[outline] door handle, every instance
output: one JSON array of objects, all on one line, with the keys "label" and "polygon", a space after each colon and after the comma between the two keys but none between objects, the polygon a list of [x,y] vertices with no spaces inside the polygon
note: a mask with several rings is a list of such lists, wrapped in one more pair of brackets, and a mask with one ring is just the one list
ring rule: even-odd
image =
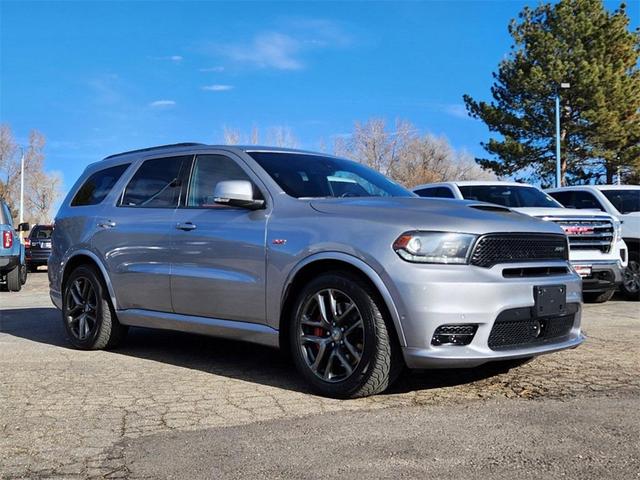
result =
[{"label": "door handle", "polygon": [[190,231],[196,229],[196,225],[191,222],[186,222],[184,223],[178,223],[176,226],[177,229],[185,231]]},{"label": "door handle", "polygon": [[110,220],[106,220],[98,223],[98,227],[105,228],[113,228],[116,226],[116,222],[114,222]]}]

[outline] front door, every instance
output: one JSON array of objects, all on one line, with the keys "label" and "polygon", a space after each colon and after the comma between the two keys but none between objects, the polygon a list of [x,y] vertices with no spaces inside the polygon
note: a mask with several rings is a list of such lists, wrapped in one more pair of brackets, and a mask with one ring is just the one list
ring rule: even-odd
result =
[{"label": "front door", "polygon": [[222,153],[197,155],[194,161],[185,204],[176,210],[173,220],[172,264],[171,289],[175,313],[221,319],[265,323],[265,272],[266,262],[265,233],[268,209],[252,210],[215,204],[213,194],[218,182],[226,180],[252,180],[256,196],[261,196],[254,176],[239,160]]}]

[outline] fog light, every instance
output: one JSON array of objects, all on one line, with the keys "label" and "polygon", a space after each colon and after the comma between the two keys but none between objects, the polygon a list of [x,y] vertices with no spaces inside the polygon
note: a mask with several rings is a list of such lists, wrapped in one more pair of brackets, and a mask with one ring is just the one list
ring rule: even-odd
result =
[{"label": "fog light", "polygon": [[467,345],[472,341],[477,329],[477,325],[454,324],[456,325],[443,325],[438,327],[434,333],[431,343],[436,346],[445,345],[455,345],[460,346]]}]

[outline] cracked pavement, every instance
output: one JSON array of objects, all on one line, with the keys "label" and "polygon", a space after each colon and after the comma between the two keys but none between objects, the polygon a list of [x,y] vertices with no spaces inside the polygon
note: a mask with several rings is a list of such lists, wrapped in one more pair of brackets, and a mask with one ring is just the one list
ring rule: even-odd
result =
[{"label": "cracked pavement", "polygon": [[[472,370],[417,372],[404,375],[390,393],[346,402],[311,395],[294,370],[276,351],[253,345],[179,333],[133,329],[123,347],[113,351],[82,352],[67,348],[59,314],[48,299],[46,272],[29,275],[29,281],[21,293],[0,293],[0,478],[178,478],[188,468],[192,478],[244,478],[242,472],[258,478],[361,477],[365,475],[384,477],[435,474],[447,479],[446,471],[429,460],[445,444],[432,438],[422,446],[416,425],[437,431],[445,439],[459,438],[461,443],[473,440],[497,442],[511,440],[506,449],[518,444],[517,429],[534,430],[549,451],[574,448],[586,452],[576,469],[574,452],[565,469],[531,462],[527,453],[504,457],[492,450],[468,453],[468,461],[481,466],[469,477],[512,472],[515,467],[538,469],[540,475],[584,478],[590,464],[595,471],[640,478],[640,418],[640,304],[618,300],[584,307],[583,326],[589,339],[578,349],[545,356],[509,372],[488,366]],[[317,455],[330,456],[333,467],[315,476],[297,464],[285,438],[300,442],[298,432],[315,432],[333,446],[313,450],[307,462],[313,466]],[[592,422],[584,432],[614,424],[619,427],[595,447],[590,436],[573,435],[565,445],[559,426],[579,410],[583,415],[574,422]],[[340,469],[332,447],[357,443],[345,426],[350,423],[366,434],[365,452]],[[540,410],[549,412],[548,424],[540,420],[501,425],[500,411],[525,418]],[[390,471],[375,461],[365,462],[368,454],[385,459],[399,444],[405,446]],[[276,462],[273,445],[281,445],[287,458]],[[480,421],[470,413],[481,411],[484,428],[464,427]],[[487,465],[502,465],[504,470],[486,470]],[[327,429],[326,418],[335,419],[335,427]],[[529,455],[541,454],[537,443]],[[256,458],[251,439],[262,454]],[[544,443],[546,430],[553,443]],[[501,428],[505,428],[503,437],[494,434]],[[444,424],[450,424],[450,431],[441,431]],[[618,456],[607,450],[618,447]],[[309,440],[311,450],[318,440]],[[600,469],[604,460],[609,469]]]}]

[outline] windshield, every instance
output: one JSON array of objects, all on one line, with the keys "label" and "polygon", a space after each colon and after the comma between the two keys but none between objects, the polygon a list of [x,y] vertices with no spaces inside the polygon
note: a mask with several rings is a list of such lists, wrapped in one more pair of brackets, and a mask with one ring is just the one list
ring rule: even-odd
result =
[{"label": "windshield", "polygon": [[514,208],[525,207],[562,208],[562,206],[547,194],[533,187],[525,186],[503,185],[471,185],[469,186],[459,186],[460,191],[465,199],[486,202]]},{"label": "windshield", "polygon": [[295,153],[271,152],[247,152],[278,184],[288,195],[299,198],[338,197],[406,197],[415,196],[410,192],[381,174],[356,162],[337,158]]},{"label": "windshield", "polygon": [[621,214],[636,212],[640,212],[640,188],[636,189],[620,190],[602,190],[602,192]]}]

